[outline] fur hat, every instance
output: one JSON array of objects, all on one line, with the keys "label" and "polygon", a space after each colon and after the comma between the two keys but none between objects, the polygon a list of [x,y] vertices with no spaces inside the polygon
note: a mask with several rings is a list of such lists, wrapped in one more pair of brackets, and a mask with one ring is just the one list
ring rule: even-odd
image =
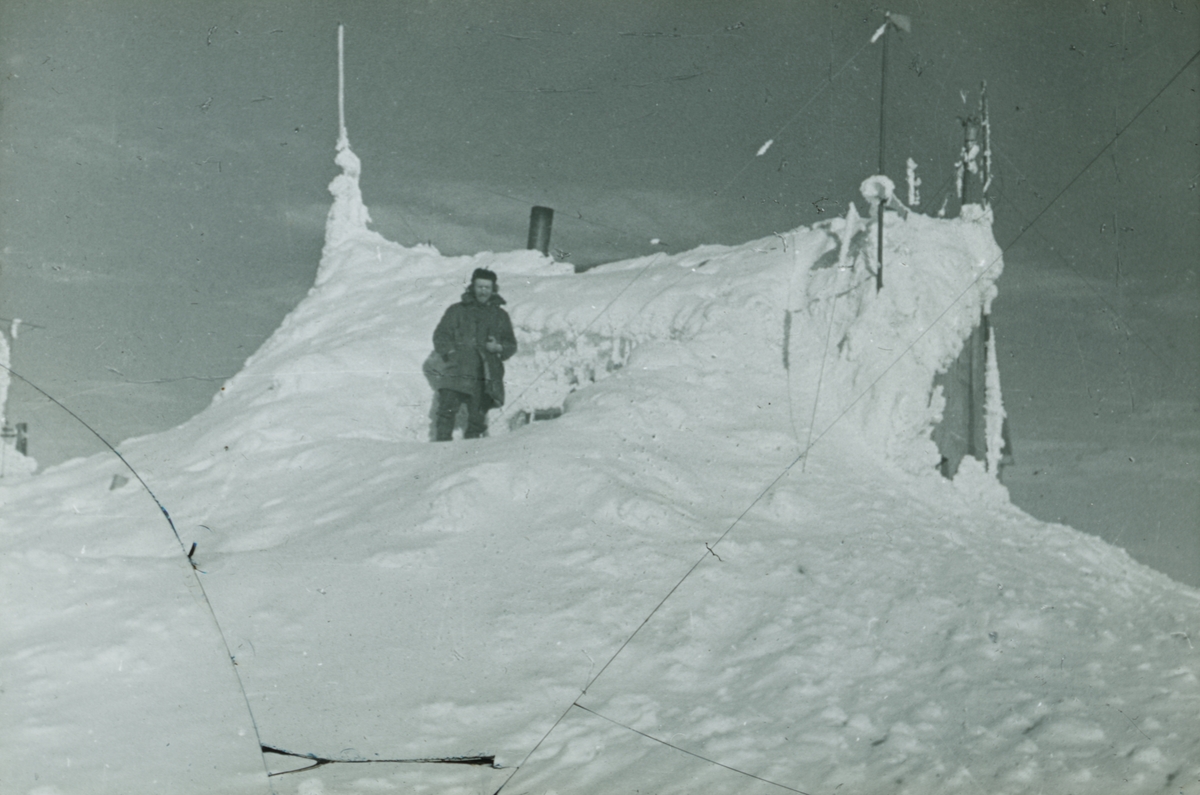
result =
[{"label": "fur hat", "polygon": [[472,285],[476,279],[482,279],[491,281],[494,288],[497,284],[497,276],[493,271],[483,268],[476,268],[472,275],[471,281]]}]

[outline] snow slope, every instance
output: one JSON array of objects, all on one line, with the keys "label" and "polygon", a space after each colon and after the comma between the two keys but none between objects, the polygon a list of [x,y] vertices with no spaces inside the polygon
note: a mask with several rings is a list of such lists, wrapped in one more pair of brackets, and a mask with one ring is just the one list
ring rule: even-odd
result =
[{"label": "snow slope", "polygon": [[[4,603],[0,729],[0,791],[19,793],[155,793],[562,792],[1143,793],[1200,791],[1200,699],[1195,643],[1198,595],[1098,539],[1025,516],[983,465],[968,459],[953,482],[940,478],[930,432],[942,409],[932,376],[950,363],[993,296],[1001,262],[986,213],[959,221],[887,214],[885,289],[873,289],[874,226],[856,215],[758,241],[616,263],[581,274],[530,251],[449,258],[428,247],[403,248],[368,230],[352,151],[342,146],[322,265],[311,293],[200,415],[172,431],[127,442],[120,451],[148,489],[113,454],[72,461],[0,490],[0,580]],[[478,265],[496,270],[522,347],[508,368],[509,405],[493,416],[491,438],[429,445],[432,394],[421,371],[434,325]],[[479,756],[494,756],[496,767],[400,761]],[[286,774],[313,762],[260,751],[260,745],[337,762]],[[560,419],[522,424],[525,412],[565,407]]]}]

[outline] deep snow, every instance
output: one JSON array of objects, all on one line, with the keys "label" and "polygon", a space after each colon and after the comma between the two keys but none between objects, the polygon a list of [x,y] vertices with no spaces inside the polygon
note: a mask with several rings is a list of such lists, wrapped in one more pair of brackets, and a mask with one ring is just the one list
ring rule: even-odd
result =
[{"label": "deep snow", "polygon": [[[1200,792],[1200,701],[1194,644],[1199,593],[1139,564],[1105,541],[1024,515],[984,465],[968,459],[953,482],[940,478],[930,432],[942,405],[931,384],[994,297],[1001,261],[986,212],[955,220],[887,214],[885,289],[873,289],[874,223],[842,219],[757,241],[614,263],[581,274],[531,251],[446,258],[430,247],[403,248],[368,230],[354,153],[342,146],[321,266],[312,292],[201,414],[174,430],[126,442],[119,450],[148,489],[112,454],[81,458],[0,487],[0,573],[4,603],[0,791],[21,793],[424,792],[772,792]],[[497,270],[522,348],[509,365],[509,405],[493,417],[491,439],[429,445],[432,395],[421,370],[434,323],[476,266]],[[260,751],[260,745],[359,763],[273,776],[305,762]],[[493,755],[497,768],[379,761]],[[522,425],[523,412],[562,407],[562,418]]]}]

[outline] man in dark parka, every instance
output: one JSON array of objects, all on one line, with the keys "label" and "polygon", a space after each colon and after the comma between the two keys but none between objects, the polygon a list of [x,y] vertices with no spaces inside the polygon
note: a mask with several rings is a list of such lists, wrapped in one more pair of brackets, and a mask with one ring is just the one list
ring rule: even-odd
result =
[{"label": "man in dark parka", "polygon": [[471,284],[460,301],[447,309],[433,334],[434,351],[443,361],[436,419],[436,441],[450,441],[459,407],[465,403],[468,409],[468,422],[464,438],[478,438],[485,432],[487,411],[504,403],[504,362],[516,352],[517,345],[510,318],[502,307],[506,302],[497,293],[497,277],[494,272],[480,268],[473,272]]}]

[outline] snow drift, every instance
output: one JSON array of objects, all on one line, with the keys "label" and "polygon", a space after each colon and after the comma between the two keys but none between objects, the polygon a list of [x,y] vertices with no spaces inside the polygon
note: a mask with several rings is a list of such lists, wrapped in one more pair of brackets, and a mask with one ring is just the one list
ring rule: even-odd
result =
[{"label": "snow drift", "polygon": [[[1200,745],[1195,648],[1197,593],[1133,561],[1122,551],[1066,527],[1040,523],[1016,509],[985,464],[966,459],[953,482],[941,478],[931,432],[942,411],[933,376],[951,363],[994,295],[1001,262],[986,212],[953,221],[888,212],[884,230],[887,285],[876,293],[871,259],[877,228],[850,215],[749,243],[615,263],[582,274],[531,251],[446,258],[430,247],[403,248],[368,230],[352,151],[342,146],[321,267],[311,293],[200,415],[172,431],[127,442],[121,452],[166,508],[200,571],[195,576],[159,509],[113,455],[69,462],[0,493],[4,630],[0,790],[25,793],[476,791],[533,792],[1055,792],[1136,793],[1197,786]],[[496,271],[522,347],[508,368],[509,405],[493,413],[491,439],[429,445],[433,396],[421,370],[438,317],[480,265]],[[495,756],[496,768],[409,761],[477,756]],[[260,745],[336,762],[288,773],[316,762],[260,751]],[[549,408],[565,410],[555,421],[525,423]]]}]

